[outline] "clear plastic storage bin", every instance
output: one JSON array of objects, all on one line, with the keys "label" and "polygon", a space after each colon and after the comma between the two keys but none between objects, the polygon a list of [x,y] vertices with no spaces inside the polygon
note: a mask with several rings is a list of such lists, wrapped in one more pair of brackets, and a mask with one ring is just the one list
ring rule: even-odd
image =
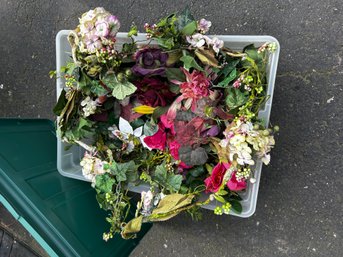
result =
[{"label": "clear plastic storage bin", "polygon": [[[259,117],[265,121],[265,125],[268,125],[271,111],[274,87],[278,61],[280,48],[278,41],[274,37],[268,36],[228,35],[215,36],[224,41],[225,46],[233,50],[242,50],[246,45],[253,44],[258,47],[267,42],[274,42],[277,46],[277,50],[270,57],[267,69],[267,76],[268,84],[267,93],[270,97],[264,106],[264,107],[259,113]],[[80,163],[81,158],[83,157],[84,151],[81,147],[74,145],[66,151],[65,148],[68,145],[59,138],[57,140],[57,168],[61,175],[75,179],[88,181],[82,175]],[[241,192],[240,194],[243,199],[241,202],[243,209],[240,214],[233,212],[232,210],[230,214],[240,217],[249,217],[254,214],[256,208],[259,185],[262,167],[262,161],[256,161],[254,174],[257,182],[253,184],[249,183],[245,192]],[[70,30],[60,30],[56,37],[56,63],[57,73],[60,73],[60,68],[66,64],[66,62],[71,60],[71,48],[67,39]],[[123,43],[130,42],[127,33],[118,33],[116,43],[119,49]],[[58,98],[64,86],[64,81],[63,77],[58,77],[56,86],[57,98]],[[149,185],[143,185],[129,187],[130,191],[139,192],[149,189]],[[202,208],[204,208],[213,210],[216,206],[216,202],[214,201]],[[147,39],[146,38],[145,34],[141,33],[136,37],[139,41]]]}]

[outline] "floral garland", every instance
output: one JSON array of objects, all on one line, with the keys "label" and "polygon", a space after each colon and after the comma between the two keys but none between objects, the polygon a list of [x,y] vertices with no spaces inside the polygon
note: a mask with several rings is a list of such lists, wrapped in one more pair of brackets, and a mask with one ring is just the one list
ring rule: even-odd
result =
[{"label": "floral garland", "polygon": [[[267,129],[258,117],[258,112],[268,99],[267,91],[266,68],[269,56],[277,46],[268,42],[258,48],[253,45],[246,46],[242,52],[235,52],[224,46],[224,42],[218,38],[205,35],[211,26],[211,22],[204,19],[196,21],[188,10],[171,15],[152,25],[144,24],[147,40],[141,43],[135,39],[139,30],[133,24],[127,36],[127,43],[121,44],[117,43],[120,24],[119,19],[102,8],[96,8],[82,15],[80,23],[68,38],[72,48],[72,59],[57,75],[65,78],[65,86],[54,109],[57,116],[58,135],[66,142],[82,146],[87,151],[80,163],[84,177],[92,181],[100,207],[112,213],[107,219],[111,226],[109,232],[103,235],[105,241],[112,238],[114,233],[121,233],[123,238],[133,238],[140,229],[142,223],[168,219],[185,210],[195,219],[200,218],[199,207],[215,200],[219,202],[213,213],[218,214],[241,211],[240,198],[237,192],[245,189],[248,183],[255,183],[252,166],[260,159],[267,165],[270,161],[270,152],[275,143],[273,133],[279,130],[277,126]],[[125,223],[130,207],[128,187],[148,182],[150,190],[141,194],[134,219]],[[200,201],[200,195],[206,195],[206,200]]]}]

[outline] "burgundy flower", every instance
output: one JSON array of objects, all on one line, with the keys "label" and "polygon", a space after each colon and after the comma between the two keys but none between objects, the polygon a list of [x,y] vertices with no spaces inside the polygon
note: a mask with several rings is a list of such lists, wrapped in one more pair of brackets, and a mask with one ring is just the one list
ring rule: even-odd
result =
[{"label": "burgundy flower", "polygon": [[141,104],[146,105],[153,107],[162,106],[162,107],[167,105],[170,104],[175,96],[176,95],[169,91],[169,89],[168,85],[164,82],[160,80],[155,78],[145,77],[144,79],[140,81],[136,81],[135,84],[136,85],[138,89],[136,93],[137,97],[138,100]]},{"label": "burgundy flower", "polygon": [[206,192],[210,192],[214,193],[217,192],[222,184],[224,175],[225,175],[226,171],[230,166],[230,164],[228,163],[219,163],[213,168],[211,176],[205,179],[206,191]]},{"label": "burgundy flower", "polygon": [[168,58],[168,54],[163,52],[162,51],[161,49],[153,48],[145,48],[143,49],[138,51],[135,56],[136,60],[136,64],[132,67],[132,70],[135,74],[143,76],[150,75],[164,75],[166,63]]}]

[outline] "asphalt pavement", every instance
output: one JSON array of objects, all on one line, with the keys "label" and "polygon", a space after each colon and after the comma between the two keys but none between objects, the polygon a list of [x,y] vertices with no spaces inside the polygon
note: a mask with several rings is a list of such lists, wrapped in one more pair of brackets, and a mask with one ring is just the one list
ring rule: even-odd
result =
[{"label": "asphalt pavement", "polygon": [[[102,6],[119,17],[122,25],[121,31],[127,31],[132,21],[141,26],[146,22],[152,23],[156,20],[188,5],[196,17],[211,20],[213,25],[211,34],[246,35],[271,35],[278,39],[281,45],[281,50],[272,109],[271,122],[280,126],[280,132],[276,139],[277,144],[272,153],[271,165],[263,167],[256,213],[251,217],[246,219],[229,216],[215,216],[212,212],[203,210],[203,221],[193,223],[187,215],[181,215],[169,221],[155,224],[131,255],[132,257],[185,256],[203,257],[218,256],[253,257],[294,256],[320,256],[341,257],[343,250],[343,202],[342,156],[343,148],[343,64],[343,2],[339,0],[328,0],[278,1],[274,0],[254,1],[243,0],[237,1],[178,1],[144,1],[140,0],[112,1],[10,1],[0,0],[0,7],[0,117],[47,118],[54,119],[51,109],[56,101],[55,81],[48,78],[48,72],[55,69],[55,36],[59,30],[75,28],[82,13],[97,6]],[[1,215],[0,220],[6,224],[6,215]]]}]

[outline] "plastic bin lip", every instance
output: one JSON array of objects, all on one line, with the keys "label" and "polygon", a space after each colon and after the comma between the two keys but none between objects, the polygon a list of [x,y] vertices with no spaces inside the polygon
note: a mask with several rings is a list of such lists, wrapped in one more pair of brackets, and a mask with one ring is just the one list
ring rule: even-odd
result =
[{"label": "plastic bin lip", "polygon": [[[216,37],[224,41],[228,46],[232,45],[232,49],[241,49],[247,45],[252,44],[259,46],[267,42],[271,42],[275,43],[277,47],[276,50],[269,60],[267,77],[268,81],[268,85],[267,94],[271,96],[259,113],[259,117],[265,121],[265,125],[268,125],[271,111],[274,87],[280,48],[280,43],[275,37],[268,35],[207,35],[210,37]],[[83,177],[80,165],[78,170],[75,165],[76,159],[81,160],[83,152],[80,148],[73,146],[69,151],[64,151],[65,144],[58,137],[57,142],[57,167],[60,174],[67,177],[85,181],[90,181]],[[242,200],[243,210],[240,214],[233,212],[229,213],[232,215],[244,218],[250,217],[255,213],[259,186],[260,178],[262,167],[262,162],[256,162],[255,169],[256,184],[250,184],[245,195],[243,202]],[[56,36],[56,57],[57,71],[59,71],[60,67],[69,59],[71,50],[67,40],[67,37],[71,30],[60,30]],[[138,193],[149,189],[147,185],[142,184],[138,186],[129,185],[129,190]],[[128,39],[127,32],[117,32],[118,44]],[[57,97],[58,97],[63,87],[63,78],[58,78],[56,83]],[[138,33],[135,39],[142,41],[142,45],[146,39],[146,33]],[[213,210],[215,206],[214,204],[203,206],[203,208]]]}]

